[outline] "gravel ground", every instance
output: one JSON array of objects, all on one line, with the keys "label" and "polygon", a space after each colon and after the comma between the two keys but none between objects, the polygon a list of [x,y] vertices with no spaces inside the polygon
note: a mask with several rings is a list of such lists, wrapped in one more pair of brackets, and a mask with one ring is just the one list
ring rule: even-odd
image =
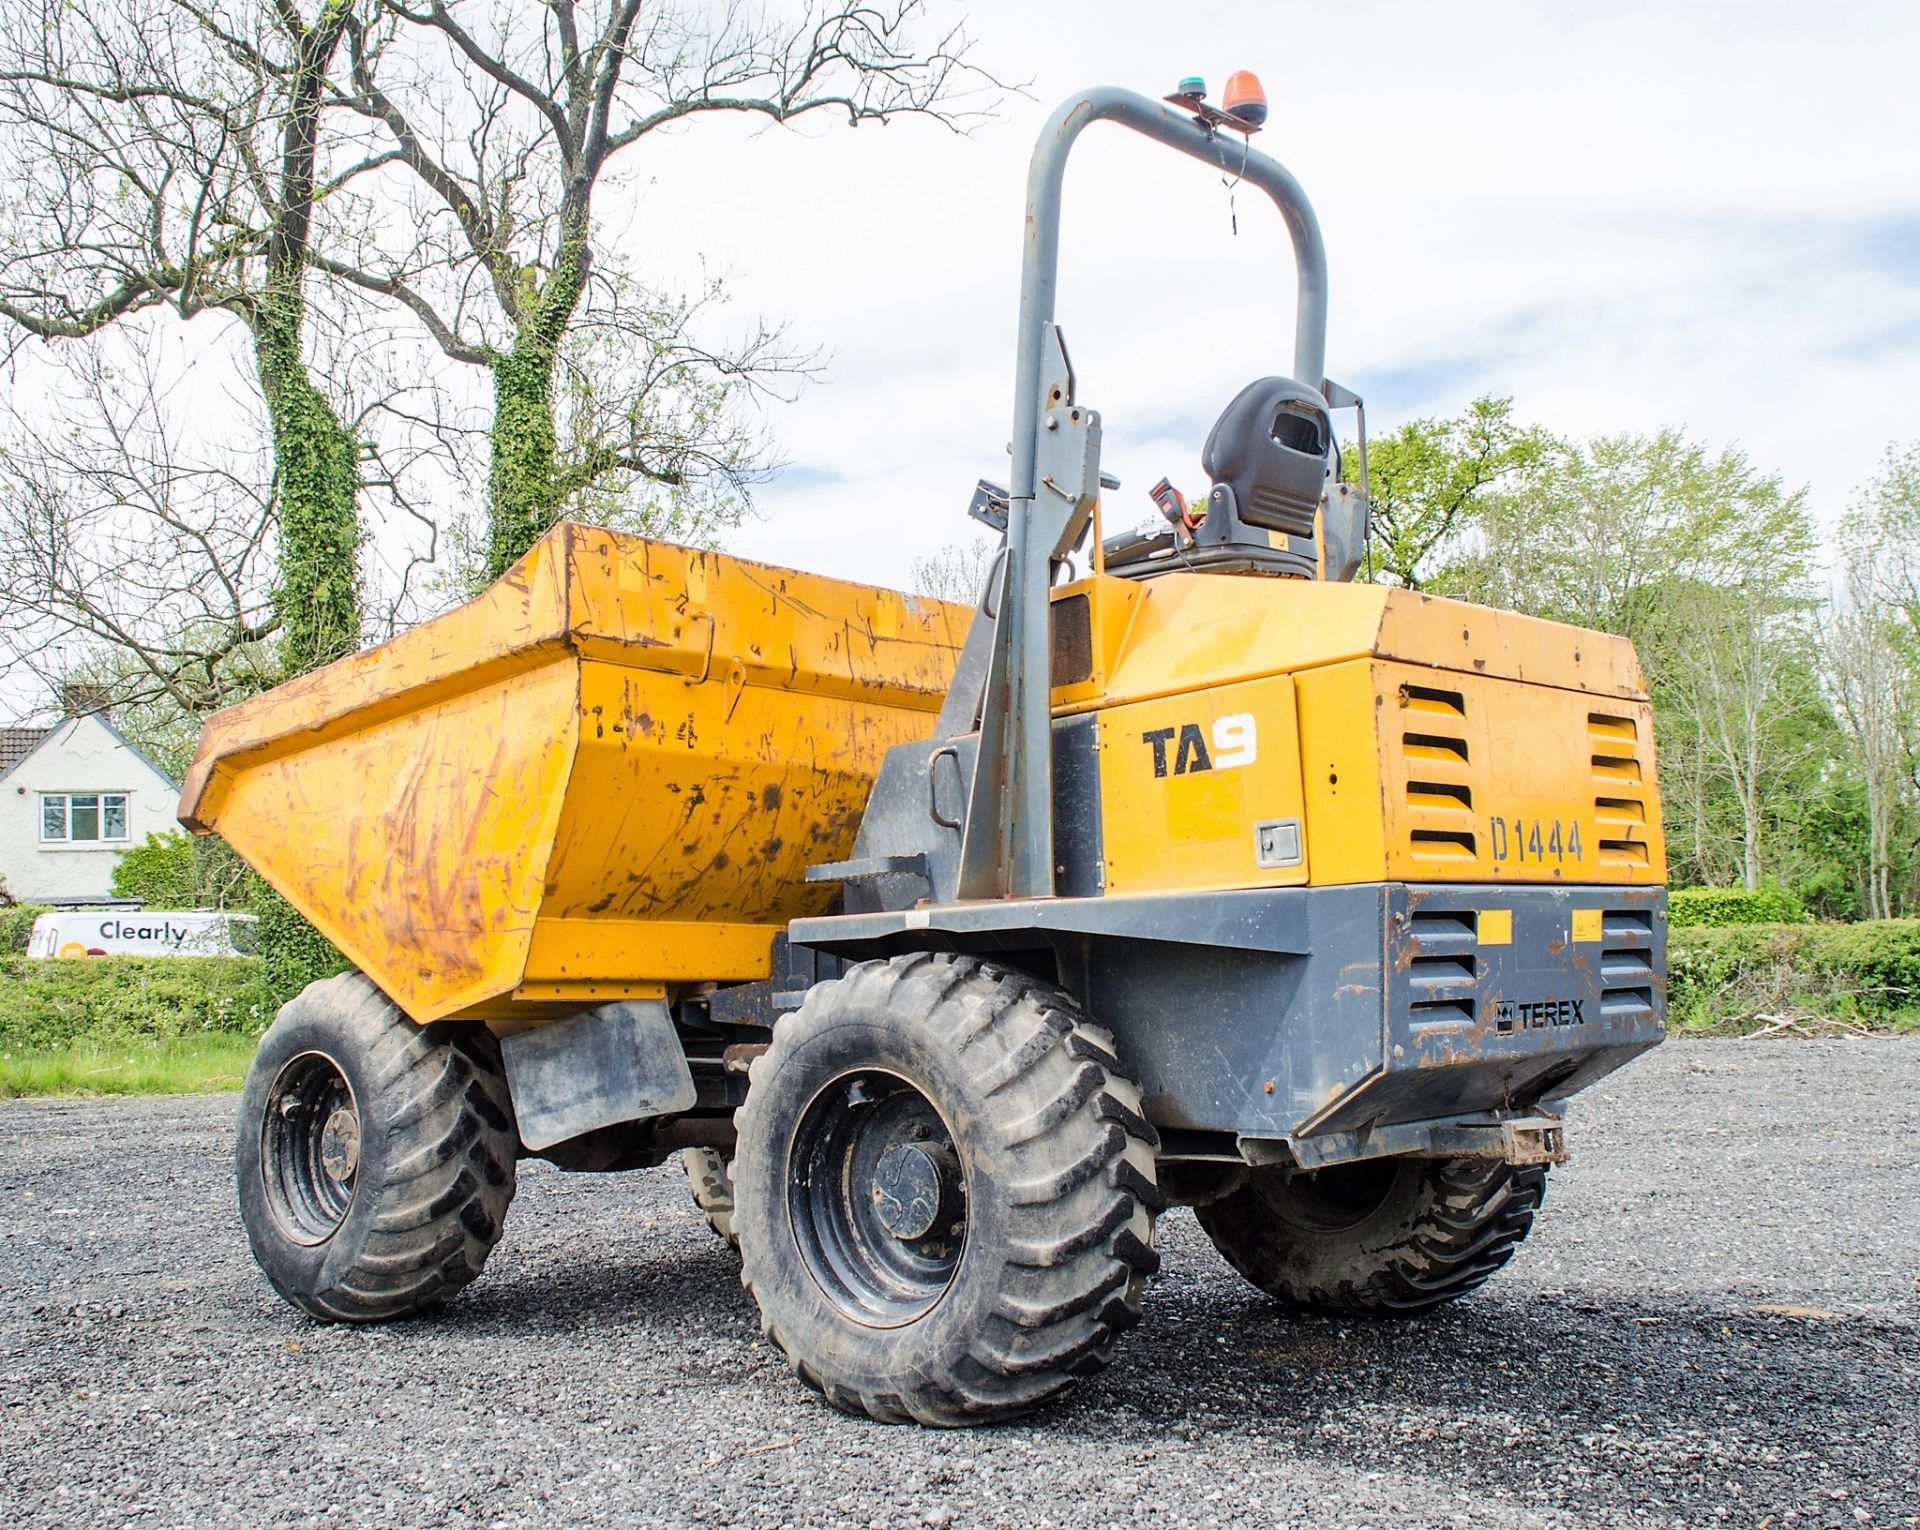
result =
[{"label": "gravel ground", "polygon": [[1163,1221],[1165,1266],[1114,1369],[1030,1423],[957,1434],[880,1426],[835,1415],[804,1392],[762,1343],[733,1258],[691,1211],[678,1168],[600,1179],[526,1165],[506,1236],[485,1277],[439,1318],[375,1329],[320,1328],[273,1298],[247,1257],[229,1182],[230,1097],[4,1105],[0,1123],[0,1525],[350,1525],[1395,1526],[1920,1525],[1920,1040],[1672,1043],[1576,1102],[1572,1163],[1556,1171],[1537,1233],[1494,1284],[1435,1318],[1381,1325],[1290,1317],[1236,1278],[1183,1211]]}]

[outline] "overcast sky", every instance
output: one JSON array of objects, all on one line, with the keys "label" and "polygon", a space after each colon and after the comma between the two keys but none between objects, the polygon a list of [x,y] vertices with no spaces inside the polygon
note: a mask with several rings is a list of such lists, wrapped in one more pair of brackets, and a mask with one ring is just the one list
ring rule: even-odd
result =
[{"label": "overcast sky", "polygon": [[[1454,413],[1481,392],[1513,396],[1520,417],[1573,436],[1681,425],[1706,444],[1742,446],[1762,469],[1809,488],[1816,518],[1830,528],[1892,441],[1920,442],[1920,0],[1860,0],[1843,7],[1742,0],[1346,0],[1339,3],[929,0],[936,14],[967,16],[979,63],[1028,87],[965,137],[914,119],[852,129],[823,115],[786,130],[706,116],[650,137],[599,201],[603,243],[624,245],[630,271],[666,287],[725,272],[737,316],[786,320],[795,343],[824,348],[824,376],[771,418],[787,466],[728,545],[743,556],[904,586],[916,559],[978,534],[963,514],[975,479],[1006,477],[1024,180],[1034,137],[1055,104],[1085,86],[1114,82],[1156,96],[1196,72],[1218,91],[1237,67],[1259,72],[1273,107],[1260,147],[1291,167],[1317,205],[1332,268],[1328,373],[1366,396],[1376,433],[1419,415]],[[1246,381],[1290,369],[1295,274],[1279,216],[1255,193],[1231,199],[1217,174],[1107,123],[1082,136],[1068,173],[1060,308],[1086,402],[1104,412],[1107,467],[1124,481],[1106,505],[1110,531],[1152,516],[1145,490],[1164,473],[1189,491],[1204,486],[1197,453],[1212,421]],[[251,398],[236,336],[199,325],[172,336],[202,389]],[[29,712],[46,701],[29,675],[0,673],[0,712]]]},{"label": "overcast sky", "polygon": [[[1574,435],[1683,425],[1709,444],[1740,443],[1763,468],[1810,487],[1817,516],[1830,525],[1891,440],[1920,440],[1920,5],[1725,3],[1466,3],[1021,3],[989,0],[966,7],[981,63],[1030,86],[969,137],[912,121],[855,130],[821,120],[796,133],[704,120],[655,143],[629,192],[603,209],[610,233],[635,242],[641,270],[686,270],[700,257],[728,271],[740,309],[789,319],[796,339],[831,347],[826,378],[774,419],[789,466],[730,545],[751,557],[902,583],[915,558],[968,535],[963,510],[976,477],[1005,475],[1025,165],[1038,128],[1058,100],[1091,83],[1120,83],[1157,96],[1188,72],[1219,88],[1233,68],[1257,70],[1273,105],[1260,146],[1294,170],[1317,205],[1332,268],[1328,372],[1366,395],[1376,430],[1492,392],[1512,396],[1522,417]],[[1198,449],[1211,421],[1246,380],[1289,370],[1294,276],[1278,215],[1258,196],[1240,196],[1237,238],[1219,177],[1122,129],[1100,124],[1083,136],[1069,172],[1060,310],[1087,402],[1104,411],[1113,526],[1150,514],[1144,491],[1161,474],[1198,486]]]}]

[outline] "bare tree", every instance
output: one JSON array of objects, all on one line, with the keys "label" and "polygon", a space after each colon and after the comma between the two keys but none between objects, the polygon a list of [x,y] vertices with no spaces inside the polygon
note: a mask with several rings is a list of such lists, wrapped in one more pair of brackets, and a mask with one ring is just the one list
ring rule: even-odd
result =
[{"label": "bare tree", "polygon": [[347,203],[346,190],[394,151],[323,142],[322,117],[335,100],[328,81],[352,11],[339,0],[297,0],[147,0],[93,7],[37,0],[7,9],[0,30],[0,122],[18,163],[33,167],[6,206],[10,255],[0,279],[0,314],[24,334],[51,341],[82,340],[141,313],[226,314],[244,325],[271,432],[278,573],[273,592],[282,658],[296,671],[352,651],[361,637],[358,543],[359,442],[307,365],[308,280],[321,209]]},{"label": "bare tree", "polygon": [[[122,376],[94,344],[67,353],[63,369],[42,369],[39,408],[31,419],[11,400],[0,415],[0,648],[12,669],[36,675],[50,695],[77,678],[97,688],[115,705],[193,718],[271,682],[275,667],[267,645],[278,629],[269,544],[272,505],[261,421],[252,441],[193,439],[149,356]],[[47,414],[63,418],[63,428],[47,429]]]},{"label": "bare tree", "polygon": [[945,546],[932,556],[914,560],[911,574],[911,588],[916,594],[963,605],[976,605],[982,596],[987,578],[999,544],[984,535]]},{"label": "bare tree", "polygon": [[[537,10],[472,7],[443,0],[370,0],[347,17],[352,83],[342,99],[381,128],[426,195],[425,231],[402,229],[399,248],[324,263],[335,278],[402,303],[450,357],[489,369],[493,401],[486,570],[492,576],[522,554],[577,495],[607,488],[716,489],[722,498],[741,495],[766,466],[726,410],[809,365],[774,332],[759,330],[732,348],[703,345],[690,330],[696,304],[647,308],[629,274],[611,270],[594,237],[594,198],[613,167],[662,128],[709,114],[746,114],[783,124],[817,112],[843,112],[852,123],[917,113],[955,124],[957,100],[994,82],[967,62],[967,40],[958,28],[924,31],[924,0],[809,5],[780,21],[733,3],[716,10],[695,0],[549,0]],[[571,433],[561,427],[561,380],[571,337],[598,324],[639,359],[625,375],[597,374],[598,408],[574,413]]]}]

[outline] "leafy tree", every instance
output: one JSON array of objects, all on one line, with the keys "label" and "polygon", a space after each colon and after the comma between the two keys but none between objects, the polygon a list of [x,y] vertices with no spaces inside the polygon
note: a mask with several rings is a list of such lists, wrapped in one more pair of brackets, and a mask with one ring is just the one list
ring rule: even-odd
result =
[{"label": "leafy tree", "polygon": [[111,883],[114,896],[136,898],[155,910],[239,910],[248,907],[249,877],[245,863],[222,841],[214,837],[194,838],[175,830],[164,834],[149,833],[144,843],[121,854],[112,871]]},{"label": "leafy tree", "polygon": [[1447,571],[1448,586],[1471,598],[1626,635],[1640,642],[1658,641],[1669,616],[1686,603],[1664,599],[1663,592],[1748,583],[1755,591],[1808,591],[1815,539],[1804,490],[1788,491],[1776,475],[1763,474],[1736,448],[1714,453],[1675,428],[1652,435],[1622,434],[1580,443],[1554,443],[1534,455],[1525,474],[1478,504],[1471,544]]},{"label": "leafy tree", "polygon": [[1841,579],[1822,635],[1826,679],[1860,789],[1865,817],[1864,902],[1870,917],[1891,917],[1914,898],[1915,841],[1920,839],[1920,464],[1920,447],[1890,448],[1878,472],[1841,526]]},{"label": "leafy tree", "polygon": [[1650,436],[1625,434],[1580,443],[1536,441],[1522,469],[1472,503],[1469,518],[1433,585],[1483,602],[1619,634],[1634,640],[1654,696],[1671,857],[1684,879],[1760,886],[1779,838],[1776,796],[1833,734],[1807,725],[1808,714],[1823,714],[1810,647],[1814,535],[1804,490],[1790,491],[1735,449],[1713,452],[1671,428]]},{"label": "leafy tree", "polygon": [[[1412,590],[1438,575],[1460,536],[1473,526],[1492,496],[1534,467],[1555,444],[1544,432],[1515,423],[1511,399],[1482,396],[1455,418],[1413,420],[1392,434],[1368,443],[1368,471],[1372,510],[1372,565],[1375,575]],[[1342,461],[1345,474],[1357,478],[1357,456]]]}]

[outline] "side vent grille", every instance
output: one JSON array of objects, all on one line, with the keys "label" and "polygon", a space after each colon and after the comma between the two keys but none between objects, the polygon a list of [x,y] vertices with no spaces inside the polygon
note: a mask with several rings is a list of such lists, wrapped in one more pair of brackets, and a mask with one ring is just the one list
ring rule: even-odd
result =
[{"label": "side vent grille", "polygon": [[1644,773],[1637,722],[1633,716],[1590,712],[1589,722],[1595,813],[1598,835],[1597,856],[1601,867],[1629,870],[1647,865],[1650,851],[1646,838],[1648,817]]},{"label": "side vent grille", "polygon": [[1403,683],[1398,690],[1399,705],[1405,714],[1401,744],[1407,770],[1406,801],[1412,857],[1435,862],[1472,861],[1477,854],[1471,786],[1469,779],[1469,750],[1465,732],[1465,700],[1459,691]]},{"label": "side vent grille", "polygon": [[1651,913],[1645,910],[1608,909],[1603,914],[1600,972],[1601,992],[1600,1010],[1603,1018],[1635,1021],[1652,1018],[1654,1010],[1653,934]]},{"label": "side vent grille", "polygon": [[1416,1033],[1424,1028],[1472,1025],[1476,1014],[1477,956],[1477,915],[1471,910],[1416,911],[1410,915],[1409,941],[1412,951],[1408,974],[1411,1024]]}]

